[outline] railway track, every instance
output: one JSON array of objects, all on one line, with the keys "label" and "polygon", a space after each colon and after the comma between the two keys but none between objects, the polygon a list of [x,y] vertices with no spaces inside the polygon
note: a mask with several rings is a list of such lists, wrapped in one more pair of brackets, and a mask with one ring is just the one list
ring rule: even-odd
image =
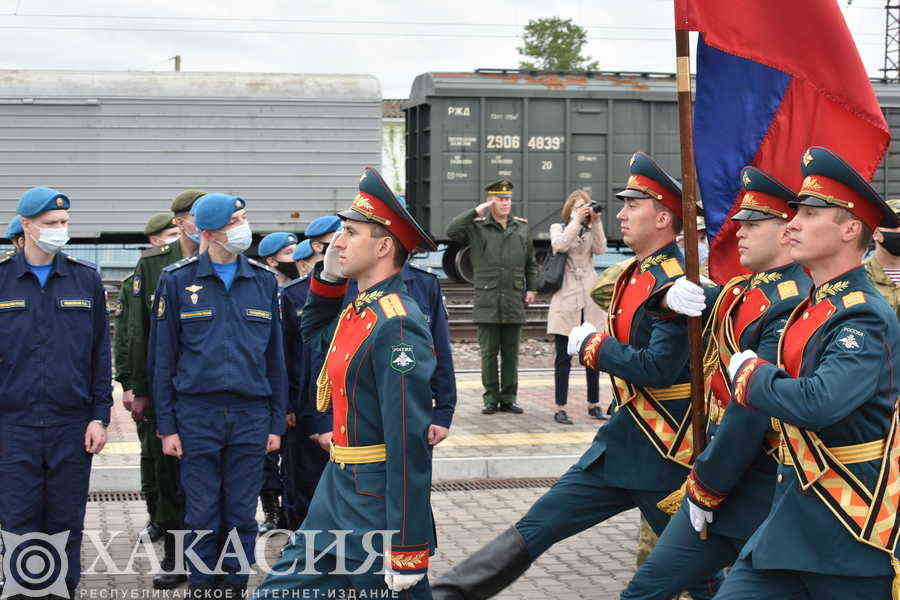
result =
[{"label": "railway track", "polygon": [[[448,312],[450,333],[452,341],[477,341],[477,325],[472,321],[474,290],[470,284],[464,284],[445,279],[440,280]],[[526,307],[526,322],[523,326],[523,336],[527,339],[549,339],[546,329],[549,306],[549,296],[538,295],[536,303]]]}]

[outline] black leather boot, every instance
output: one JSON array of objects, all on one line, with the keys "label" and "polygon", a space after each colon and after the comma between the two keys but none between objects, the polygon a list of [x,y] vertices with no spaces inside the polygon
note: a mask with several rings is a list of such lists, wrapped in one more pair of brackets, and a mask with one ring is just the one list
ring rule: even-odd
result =
[{"label": "black leather boot", "polygon": [[147,536],[153,544],[162,538],[164,531],[163,527],[156,522],[154,518],[156,503],[156,494],[148,493],[145,500],[148,514],[149,516],[148,521],[140,533],[140,536]]},{"label": "black leather boot", "polygon": [[186,573],[177,573],[173,572],[176,564],[176,543],[175,536],[168,531],[179,529],[180,525],[178,522],[167,523],[166,531],[164,535],[164,557],[160,565],[163,573],[154,576],[152,583],[154,589],[173,589],[187,581],[187,577]]},{"label": "black leather boot", "polygon": [[483,600],[493,597],[512,583],[528,569],[532,562],[521,534],[513,527],[511,527],[457,565],[443,576],[431,584],[433,600]]},{"label": "black leather boot", "polygon": [[262,492],[260,496],[264,514],[264,521],[259,527],[259,533],[264,533],[276,529],[281,521],[281,511],[279,499],[277,492]]}]

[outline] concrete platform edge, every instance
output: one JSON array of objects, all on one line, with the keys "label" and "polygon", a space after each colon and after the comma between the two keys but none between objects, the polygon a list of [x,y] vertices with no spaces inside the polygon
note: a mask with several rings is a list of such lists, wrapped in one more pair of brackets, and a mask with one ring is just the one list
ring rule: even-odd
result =
[{"label": "concrete platform edge", "polygon": [[[476,479],[531,478],[559,477],[581,456],[573,453],[572,455],[556,455],[444,458],[435,459],[433,465],[433,481]],[[91,474],[90,491],[136,492],[140,490],[140,472],[138,466],[126,466],[118,467],[94,467]]]}]

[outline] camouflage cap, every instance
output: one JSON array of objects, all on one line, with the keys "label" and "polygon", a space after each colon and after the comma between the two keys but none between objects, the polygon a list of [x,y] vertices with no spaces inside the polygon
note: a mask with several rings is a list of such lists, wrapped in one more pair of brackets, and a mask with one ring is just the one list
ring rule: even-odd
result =
[{"label": "camouflage cap", "polygon": [[174,199],[170,207],[171,212],[177,214],[181,212],[188,212],[196,200],[208,192],[195,189],[188,189],[178,194]]},{"label": "camouflage cap", "polygon": [[174,226],[173,222],[174,214],[167,212],[160,212],[151,216],[146,225],[143,232],[147,236],[154,235],[170,227]]},{"label": "camouflage cap", "polygon": [[894,213],[900,215],[900,198],[896,198],[887,200],[887,205],[892,209]]}]

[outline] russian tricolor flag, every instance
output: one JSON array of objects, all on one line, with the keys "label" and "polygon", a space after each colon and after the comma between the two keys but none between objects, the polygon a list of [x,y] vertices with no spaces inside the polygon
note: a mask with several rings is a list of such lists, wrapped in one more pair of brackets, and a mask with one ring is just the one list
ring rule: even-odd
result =
[{"label": "russian tricolor flag", "polygon": [[720,283],[741,272],[736,250],[735,225],[726,219],[734,212],[740,186],[739,172],[746,165],[754,165],[772,174],[797,191],[801,184],[800,162],[803,151],[812,144],[829,147],[851,163],[861,174],[870,180],[890,143],[890,132],[855,45],[836,0],[675,0],[676,29],[699,31],[694,119],[694,138],[697,173],[711,246],[709,264],[711,276]]}]

